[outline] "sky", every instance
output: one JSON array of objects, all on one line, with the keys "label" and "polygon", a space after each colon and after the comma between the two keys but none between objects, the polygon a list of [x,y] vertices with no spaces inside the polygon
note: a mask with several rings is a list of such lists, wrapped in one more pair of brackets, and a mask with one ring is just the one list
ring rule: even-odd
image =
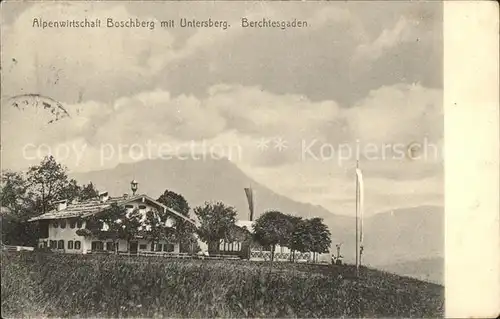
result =
[{"label": "sky", "polygon": [[[167,160],[172,157],[191,159],[201,152],[211,154],[210,158],[227,157],[250,177],[277,192],[296,200],[321,205],[336,213],[354,212],[354,177],[357,160],[363,173],[366,212],[371,213],[410,206],[443,204],[442,4],[425,2],[205,2],[110,2],[2,3],[1,59],[2,101],[2,169],[20,170],[39,162],[49,152],[74,172],[108,169],[120,163],[161,157]],[[135,20],[156,21],[155,28],[41,29],[33,26],[34,17],[45,21],[67,19]],[[243,17],[253,20],[265,18],[279,21],[297,19],[307,21],[307,28],[272,29],[242,28],[239,23]],[[231,26],[225,30],[218,28],[161,28],[158,21],[184,18],[203,20],[227,20]],[[52,123],[50,111],[43,107],[43,101],[58,101],[70,115]],[[31,100],[22,112],[11,104],[21,94],[39,93],[45,98]]]}]

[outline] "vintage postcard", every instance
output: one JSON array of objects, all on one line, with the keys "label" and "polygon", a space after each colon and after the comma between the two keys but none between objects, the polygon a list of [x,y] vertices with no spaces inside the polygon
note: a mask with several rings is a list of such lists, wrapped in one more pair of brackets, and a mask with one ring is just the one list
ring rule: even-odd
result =
[{"label": "vintage postcard", "polygon": [[[498,92],[498,70],[482,78],[476,72],[498,66],[498,54],[487,59],[498,46],[498,20],[493,13],[495,6],[462,2],[462,6],[438,1],[346,1],[330,2],[181,1],[11,2],[1,5],[1,221],[2,317],[136,317],[197,318],[212,317],[339,318],[406,317],[422,318],[495,316],[498,309],[499,281],[498,190],[498,153],[471,140],[486,140],[498,152],[498,100],[489,98]],[[469,60],[485,64],[481,69],[470,67]],[[468,85],[476,77],[487,84]],[[484,164],[484,174],[470,170]]]}]

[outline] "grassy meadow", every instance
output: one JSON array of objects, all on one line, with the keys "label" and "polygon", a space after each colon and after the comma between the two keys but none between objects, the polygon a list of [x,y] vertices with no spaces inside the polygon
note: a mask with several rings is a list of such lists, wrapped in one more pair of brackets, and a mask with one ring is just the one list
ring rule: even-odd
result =
[{"label": "grassy meadow", "polygon": [[345,266],[275,263],[271,269],[269,262],[195,260],[182,260],[148,257],[73,255],[46,253],[1,253],[1,302],[3,318],[27,316],[44,317],[241,317],[305,317],[309,318],[356,317],[443,317],[444,288],[438,285],[364,268],[358,281],[354,280],[354,267]]}]

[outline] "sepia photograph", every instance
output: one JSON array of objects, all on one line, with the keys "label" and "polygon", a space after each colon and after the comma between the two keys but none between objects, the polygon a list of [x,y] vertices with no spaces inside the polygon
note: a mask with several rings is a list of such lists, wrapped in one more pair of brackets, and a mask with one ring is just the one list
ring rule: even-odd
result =
[{"label": "sepia photograph", "polygon": [[1,3],[1,308],[3,318],[35,317],[150,318],[441,318],[445,316],[445,238],[443,68],[443,3],[438,1],[348,1],[319,2],[181,1],[152,2],[99,1],[8,2]]}]

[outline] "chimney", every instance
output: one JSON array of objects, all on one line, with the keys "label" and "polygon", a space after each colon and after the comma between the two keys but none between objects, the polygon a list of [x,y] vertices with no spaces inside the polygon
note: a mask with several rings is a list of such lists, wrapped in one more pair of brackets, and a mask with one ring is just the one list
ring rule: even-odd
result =
[{"label": "chimney", "polygon": [[68,200],[67,199],[61,200],[60,200],[53,203],[57,205],[57,211],[59,211],[63,210],[67,208],[67,204]]},{"label": "chimney", "polygon": [[108,192],[106,191],[102,192],[100,192],[99,195],[99,199],[101,202],[105,202],[109,199]]},{"label": "chimney", "polygon": [[128,198],[128,194],[126,193],[124,193],[123,196],[124,199],[127,199]]}]

